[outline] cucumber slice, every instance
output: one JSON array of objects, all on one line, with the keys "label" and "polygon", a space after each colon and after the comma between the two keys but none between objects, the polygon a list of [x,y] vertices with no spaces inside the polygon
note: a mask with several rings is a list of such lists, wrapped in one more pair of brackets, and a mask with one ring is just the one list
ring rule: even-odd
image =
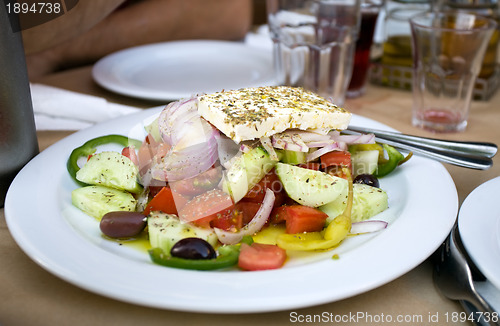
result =
[{"label": "cucumber slice", "polygon": [[135,211],[137,200],[129,193],[119,190],[102,186],[85,186],[87,187],[78,188],[72,191],[72,204],[85,213],[99,220],[108,212],[117,211]]},{"label": "cucumber slice", "polygon": [[353,175],[356,176],[362,174],[373,174],[376,170],[378,165],[379,151],[377,150],[368,150],[364,151],[357,151],[351,154],[352,167]]},{"label": "cucumber slice", "polygon": [[306,163],[306,158],[307,154],[306,152],[302,152],[287,150],[279,150],[282,156],[280,160],[281,162],[293,165],[296,165]]},{"label": "cucumber slice", "polygon": [[225,173],[223,184],[223,190],[230,195],[235,203],[241,200],[247,193],[251,189],[276,165],[276,161],[272,160],[267,152],[261,147],[256,147],[238,157],[235,158],[230,168]]},{"label": "cucumber slice", "polygon": [[161,141],[161,138],[159,126],[158,121],[159,123],[159,117],[156,118],[156,119],[144,128],[146,132],[152,136],[155,141],[159,142]]},{"label": "cucumber slice", "polygon": [[347,180],[327,174],[323,172],[299,167],[282,163],[277,163],[276,172],[290,198],[303,205],[313,207],[319,207],[333,201],[339,196],[347,191],[348,184]]},{"label": "cucumber slice", "polygon": [[137,194],[142,191],[141,185],[137,182],[138,168],[129,158],[117,152],[111,151],[103,151],[92,156],[76,174],[77,180],[90,185],[100,185]]},{"label": "cucumber slice", "polygon": [[182,223],[176,215],[167,214],[154,211],[148,217],[148,229],[149,237],[152,248],[160,248],[164,250],[164,252],[169,253],[172,246],[181,239],[192,237],[200,238],[205,240],[215,247],[218,242],[217,234],[211,229],[200,228],[190,224]]},{"label": "cucumber slice", "polygon": [[[388,208],[388,195],[384,190],[364,184],[353,184],[353,205],[351,217],[352,222],[359,222],[370,218],[380,213]],[[323,206],[319,207],[319,209],[329,215],[326,222],[330,223],[335,217],[339,215],[345,210],[347,198],[347,190],[336,198],[337,199]]]}]

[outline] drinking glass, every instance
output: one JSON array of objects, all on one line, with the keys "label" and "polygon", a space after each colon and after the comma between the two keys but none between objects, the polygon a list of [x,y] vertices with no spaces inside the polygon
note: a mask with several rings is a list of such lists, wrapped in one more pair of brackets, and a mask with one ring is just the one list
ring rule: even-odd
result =
[{"label": "drinking glass", "polygon": [[347,98],[353,98],[358,97],[364,94],[371,62],[370,60],[370,56],[374,33],[380,11],[384,4],[384,0],[363,0],[361,4],[361,22],[360,33],[356,44],[353,70],[347,93]]},{"label": "drinking glass", "polygon": [[303,87],[331,100],[338,105],[343,105],[353,68],[355,44],[358,37],[361,18],[360,5],[360,0],[267,0],[268,21],[273,42],[274,66],[277,80],[281,85],[298,86]]},{"label": "drinking glass", "polygon": [[453,132],[462,131],[466,128],[475,82],[481,68],[483,58],[491,36],[497,25],[493,19],[470,14],[455,12],[432,12],[415,16],[410,19],[413,45],[413,98],[412,124],[416,126],[436,132]]}]

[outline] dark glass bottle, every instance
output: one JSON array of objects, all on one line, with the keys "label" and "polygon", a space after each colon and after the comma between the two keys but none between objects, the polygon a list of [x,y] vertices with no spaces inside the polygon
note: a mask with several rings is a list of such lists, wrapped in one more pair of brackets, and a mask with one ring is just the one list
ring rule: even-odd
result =
[{"label": "dark glass bottle", "polygon": [[12,20],[14,16],[8,16],[6,6],[1,2],[0,7],[0,207],[3,207],[6,193],[11,182],[22,167],[38,153],[38,146],[32,104],[21,33],[12,28],[15,24]]}]

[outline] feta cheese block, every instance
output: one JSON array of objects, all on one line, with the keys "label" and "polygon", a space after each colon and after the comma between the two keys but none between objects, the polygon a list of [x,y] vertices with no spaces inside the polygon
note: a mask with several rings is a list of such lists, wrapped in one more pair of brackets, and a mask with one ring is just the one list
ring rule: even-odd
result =
[{"label": "feta cheese block", "polygon": [[271,136],[289,129],[295,129],[317,131],[328,131],[333,129],[342,130],[347,128],[352,114],[312,92],[300,88],[284,86],[267,86],[225,91],[200,96],[198,100],[198,113],[228,137],[237,142]]}]

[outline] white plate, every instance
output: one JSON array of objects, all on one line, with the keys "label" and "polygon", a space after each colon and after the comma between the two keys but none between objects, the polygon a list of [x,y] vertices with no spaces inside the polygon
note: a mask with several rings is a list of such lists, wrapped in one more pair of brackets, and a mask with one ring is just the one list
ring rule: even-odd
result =
[{"label": "white plate", "polygon": [[236,42],[216,41],[188,40],[153,44],[126,49],[109,55],[103,58],[94,65],[92,73],[95,81],[103,87],[111,91],[128,96],[161,101],[176,100],[201,93],[210,93],[225,90],[257,86],[270,86],[275,85],[271,52]]},{"label": "white plate", "polygon": [[458,223],[460,234],[465,247],[474,262],[477,266],[490,282],[500,289],[500,206],[498,205],[500,189],[500,176],[484,183],[469,194],[461,206],[459,214]]},{"label": "white plate", "polygon": [[[333,251],[299,256],[289,260],[283,269],[255,272],[245,272],[237,270],[204,272],[173,269],[152,264],[146,253],[105,239],[101,237],[97,222],[71,205],[70,194],[77,187],[66,171],[66,161],[72,149],[95,137],[112,133],[118,133],[138,138],[144,135],[140,122],[151,118],[160,109],[154,109],[127,116],[75,133],[46,149],[31,161],[14,180],[6,198],[5,213],[9,229],[17,243],[33,260],[52,273],[71,283],[99,294],[120,300],[146,306],[178,310],[214,313],[231,313],[262,312],[293,309],[336,301],[368,291],[389,282],[411,270],[431,255],[448,235],[458,213],[458,199],[454,183],[446,170],[440,163],[416,156],[391,175],[381,179],[381,187],[388,192],[390,208],[376,217],[390,222],[389,227],[379,233],[349,238]],[[386,125],[355,115],[352,124],[381,129],[389,129]],[[332,259],[333,254],[338,254],[340,259]],[[26,205],[26,198],[30,199],[30,205]]]}]

